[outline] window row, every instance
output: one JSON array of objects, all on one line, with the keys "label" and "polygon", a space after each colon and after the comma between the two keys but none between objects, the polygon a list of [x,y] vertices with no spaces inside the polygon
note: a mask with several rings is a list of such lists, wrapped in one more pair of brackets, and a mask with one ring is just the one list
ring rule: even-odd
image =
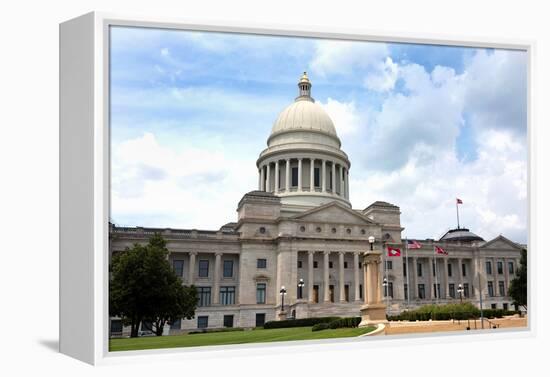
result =
[{"label": "window row", "polygon": [[[486,261],[486,274],[488,275],[492,275],[493,273],[493,266],[491,261]],[[502,261],[497,261],[497,274],[502,275],[503,271],[504,265]],[[514,262],[509,261],[508,264],[508,270],[509,274],[514,274]]]},{"label": "window row", "polygon": [[[298,259],[297,266],[300,269],[302,269],[304,265],[303,261],[299,260]],[[319,261],[313,261],[313,268],[315,269],[319,268]],[[344,269],[348,269],[349,268],[349,264],[348,261],[344,261]],[[329,267],[330,269],[334,268],[334,264],[333,261],[329,261]],[[362,264],[360,261],[358,264],[359,269],[361,269],[362,265]]]},{"label": "window row", "polygon": [[[197,328],[201,329],[205,329],[209,327],[209,315],[201,315],[197,317]],[[223,315],[223,327],[228,328],[234,327],[234,315]],[[255,323],[256,327],[260,327],[264,326],[266,318],[266,313],[256,313]]]},{"label": "window row", "polygon": [[[210,267],[210,260],[198,260],[198,277],[202,277],[205,278],[209,277]],[[234,260],[223,260],[223,278],[232,278],[234,275]],[[172,262],[173,269],[177,276],[183,277],[184,271],[184,260],[177,260],[177,259]]]}]

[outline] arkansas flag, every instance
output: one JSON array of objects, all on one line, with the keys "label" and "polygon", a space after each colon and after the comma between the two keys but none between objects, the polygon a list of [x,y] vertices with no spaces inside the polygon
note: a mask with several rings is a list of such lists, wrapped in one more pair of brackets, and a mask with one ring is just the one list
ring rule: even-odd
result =
[{"label": "arkansas flag", "polygon": [[448,254],[448,252],[442,248],[438,246],[435,246],[435,250],[437,254],[449,255]]},{"label": "arkansas flag", "polygon": [[457,198],[456,199],[456,203],[459,204],[463,204],[463,201],[461,199]]},{"label": "arkansas flag", "polygon": [[396,248],[388,246],[387,248],[388,252],[388,257],[397,257],[401,256],[401,250],[398,248]]}]

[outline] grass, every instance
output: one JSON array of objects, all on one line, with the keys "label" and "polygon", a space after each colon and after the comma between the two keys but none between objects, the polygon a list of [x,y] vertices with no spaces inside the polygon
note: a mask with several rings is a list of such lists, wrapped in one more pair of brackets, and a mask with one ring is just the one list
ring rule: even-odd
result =
[{"label": "grass", "polygon": [[186,347],[254,343],[285,341],[325,339],[334,338],[355,337],[373,331],[375,327],[370,326],[361,328],[350,328],[330,329],[313,332],[310,327],[287,328],[277,329],[256,329],[248,331],[240,331],[194,334],[154,337],[128,338],[121,338],[111,339],[109,345],[110,352],[118,351],[139,350],[165,348]]}]

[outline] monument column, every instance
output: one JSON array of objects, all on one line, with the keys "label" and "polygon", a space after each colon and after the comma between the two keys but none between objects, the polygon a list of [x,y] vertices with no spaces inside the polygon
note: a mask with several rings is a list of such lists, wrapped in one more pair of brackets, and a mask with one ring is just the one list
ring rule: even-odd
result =
[{"label": "monument column", "polygon": [[220,269],[222,252],[216,252],[215,255],[214,277],[213,288],[212,297],[213,295],[213,304],[219,304],[220,278]]},{"label": "monument column", "polygon": [[324,301],[329,303],[330,299],[329,278],[329,251],[324,251]]},{"label": "monument column", "polygon": [[340,294],[339,301],[342,302],[346,302],[345,292],[344,279],[344,252],[340,251],[339,254],[339,290]]},{"label": "monument column", "polygon": [[359,258],[359,252],[354,252],[353,254],[354,260],[353,258],[354,268],[354,292],[355,290],[354,299],[356,301],[360,301],[360,279]]},{"label": "monument column", "polygon": [[313,298],[314,292],[313,288],[314,284],[314,251],[308,251],[308,301],[309,303],[313,303]]},{"label": "monument column", "polygon": [[365,255],[363,263],[366,264],[365,273],[365,282],[368,288],[365,297],[365,305],[361,307],[361,314],[362,320],[359,326],[361,327],[373,324],[386,323],[386,306],[382,301],[382,285],[380,268],[382,251],[378,250],[373,250],[365,253]]}]

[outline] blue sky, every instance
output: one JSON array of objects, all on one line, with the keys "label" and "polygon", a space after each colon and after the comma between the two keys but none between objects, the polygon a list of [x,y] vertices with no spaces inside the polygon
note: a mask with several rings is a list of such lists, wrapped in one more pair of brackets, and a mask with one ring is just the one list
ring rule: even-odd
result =
[{"label": "blue sky", "polygon": [[312,96],[331,116],[352,163],[350,174],[350,196],[354,208],[364,208],[376,200],[385,200],[401,206],[404,235],[413,238],[435,238],[456,225],[454,199],[459,196],[463,201],[460,224],[488,239],[501,234],[519,242],[527,242],[526,56],[525,52],[441,46],[340,41],[300,38],[117,27],[111,31],[111,73],[112,219],[121,225],[217,229],[225,223],[236,219],[235,207],[243,194],[257,188],[256,158],[264,148],[276,116],[297,96],[297,81],[303,71],[307,71],[313,84]]}]

